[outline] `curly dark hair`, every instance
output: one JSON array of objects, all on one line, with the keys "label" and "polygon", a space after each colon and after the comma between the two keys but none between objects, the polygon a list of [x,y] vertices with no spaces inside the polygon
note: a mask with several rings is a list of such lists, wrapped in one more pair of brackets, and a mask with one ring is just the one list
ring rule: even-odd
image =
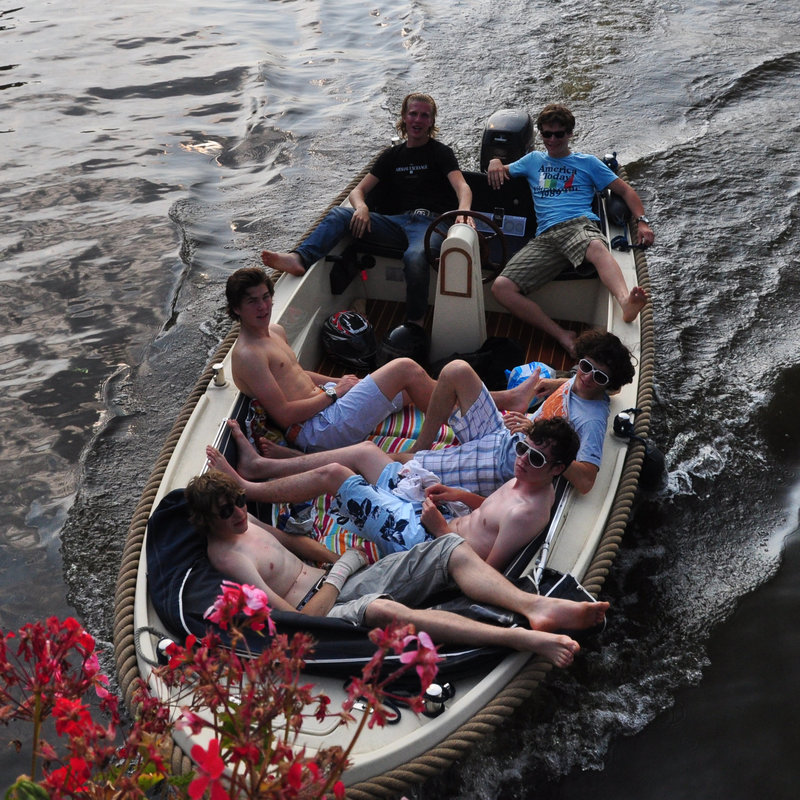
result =
[{"label": "curly dark hair", "polygon": [[202,534],[207,536],[212,529],[214,522],[217,518],[219,507],[228,503],[234,503],[243,492],[241,487],[234,478],[219,470],[210,470],[205,473],[192,479],[183,491],[189,508],[189,520],[198,530]]},{"label": "curly dark hair", "polygon": [[545,419],[536,419],[531,422],[526,432],[528,437],[536,444],[549,444],[555,463],[563,465],[565,469],[575,460],[580,446],[580,440],[577,433],[571,424],[566,418],[559,416]]},{"label": "curly dark hair", "polygon": [[263,268],[255,266],[238,269],[229,276],[226,283],[226,294],[227,306],[226,310],[230,318],[238,322],[240,316],[233,310],[240,306],[248,289],[262,285],[267,285],[270,295],[274,295],[274,283]]},{"label": "curly dark hair", "polygon": [[608,368],[610,381],[606,389],[610,391],[615,391],[625,384],[631,383],[635,374],[634,361],[632,354],[616,335],[599,329],[593,329],[584,332],[577,339],[575,343],[576,354],[578,359],[587,358],[598,361]]}]

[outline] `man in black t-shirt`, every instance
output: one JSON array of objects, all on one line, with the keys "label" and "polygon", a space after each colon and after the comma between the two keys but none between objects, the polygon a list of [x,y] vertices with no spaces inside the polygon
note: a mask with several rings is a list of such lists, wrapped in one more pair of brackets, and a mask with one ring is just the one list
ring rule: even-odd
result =
[{"label": "man in black t-shirt", "polygon": [[[261,259],[266,266],[295,275],[303,275],[306,268],[325,255],[348,232],[354,237],[403,250],[404,273],[406,282],[407,321],[423,324],[428,304],[429,269],[424,250],[424,237],[428,226],[435,217],[446,211],[471,208],[472,195],[451,148],[436,140],[436,103],[428,94],[412,93],[404,98],[397,128],[405,141],[384,151],[373,164],[370,171],[351,192],[348,198],[352,207],[337,207],[331,210],[306,240],[288,254],[264,250]],[[384,213],[371,212],[366,202],[366,195],[380,184],[385,200]],[[431,237],[431,248],[441,247],[441,236]],[[456,220],[475,226],[471,218],[460,217]]]}]

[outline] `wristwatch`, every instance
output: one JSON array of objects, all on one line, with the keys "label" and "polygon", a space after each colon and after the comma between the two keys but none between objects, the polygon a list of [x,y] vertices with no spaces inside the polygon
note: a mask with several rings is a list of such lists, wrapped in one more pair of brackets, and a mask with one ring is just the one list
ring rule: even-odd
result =
[{"label": "wristwatch", "polygon": [[646,216],[642,215],[637,217],[634,221],[637,223],[642,222],[649,225],[650,221]]},{"label": "wristwatch", "polygon": [[323,387],[323,390],[328,397],[330,398],[332,403],[336,402],[338,398],[336,391],[333,387]]}]

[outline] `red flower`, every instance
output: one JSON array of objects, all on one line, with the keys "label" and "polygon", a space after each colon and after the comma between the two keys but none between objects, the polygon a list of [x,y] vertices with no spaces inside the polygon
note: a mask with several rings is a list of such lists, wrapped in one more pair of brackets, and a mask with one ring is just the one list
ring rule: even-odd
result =
[{"label": "red flower", "polygon": [[210,784],[211,800],[230,800],[229,795],[225,790],[220,779],[224,771],[225,764],[220,755],[220,743],[218,739],[212,739],[209,743],[208,749],[204,750],[201,745],[195,745],[191,751],[191,755],[197,764],[199,775],[190,784],[188,788],[189,796],[194,800],[199,800]]}]

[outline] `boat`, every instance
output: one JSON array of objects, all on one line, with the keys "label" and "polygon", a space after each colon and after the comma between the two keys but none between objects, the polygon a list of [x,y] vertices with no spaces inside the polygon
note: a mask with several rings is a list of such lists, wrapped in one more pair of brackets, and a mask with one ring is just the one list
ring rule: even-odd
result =
[{"label": "boat", "polygon": [[[570,273],[538,290],[535,297],[549,315],[575,331],[595,326],[615,333],[635,356],[636,377],[613,396],[602,462],[593,490],[584,496],[565,488],[545,537],[528,548],[514,563],[517,574],[571,576],[586,593],[596,598],[614,560],[631,513],[646,455],[653,394],[653,324],[650,304],[633,323],[624,323],[619,307],[596,276]],[[359,738],[343,778],[350,798],[391,797],[430,777],[464,755],[529,699],[552,668],[543,659],[520,653],[450,648],[441,676],[455,691],[433,715],[418,715],[399,709],[396,723]],[[147,540],[154,510],[204,468],[206,444],[213,443],[230,454],[226,419],[244,419],[249,403],[231,381],[230,354],[238,332],[235,324],[196,383],[165,443],[137,507],[128,532],[116,589],[114,644],[120,691],[130,707],[136,678],[148,679],[158,659],[159,639],[168,628],[155,611],[147,582]],[[452,224],[431,277],[430,312],[431,361],[478,350],[490,335],[521,342],[527,361],[541,361],[561,370],[571,366],[565,353],[551,340],[512,317],[494,301],[487,287],[506,258],[533,234],[535,223],[528,185],[516,178],[498,191],[489,190],[484,171],[464,172],[473,189],[478,231],[463,223]],[[404,282],[398,279],[398,252],[357,252],[345,241],[299,277],[284,274],[276,281],[272,319],[282,325],[303,367],[331,375],[338,368],[322,350],[320,332],[325,319],[339,310],[363,309],[380,338],[403,321]],[[282,622],[310,630],[319,642],[315,662],[309,665],[309,678],[337,704],[345,699],[342,677],[363,656],[364,633],[344,638],[321,621],[314,626],[304,617]],[[481,171],[494,153],[510,161],[530,149],[532,122],[528,114],[511,109],[494,113],[487,122],[481,143]],[[630,225],[608,197],[597,197],[603,228],[628,285],[650,286],[644,252],[633,245]],[[339,743],[337,729],[311,721],[304,727],[299,743],[310,750]],[[176,732],[171,756],[173,773],[183,774],[191,770],[191,732]],[[364,171],[329,206],[344,202]]]}]

